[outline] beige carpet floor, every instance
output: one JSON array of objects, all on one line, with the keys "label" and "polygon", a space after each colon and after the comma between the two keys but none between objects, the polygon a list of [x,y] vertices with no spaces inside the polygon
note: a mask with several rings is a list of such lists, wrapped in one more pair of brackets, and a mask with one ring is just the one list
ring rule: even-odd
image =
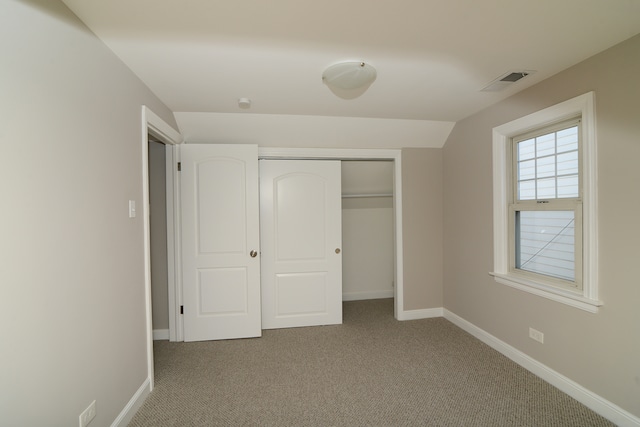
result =
[{"label": "beige carpet floor", "polygon": [[612,426],[609,422],[570,397],[527,371],[443,318],[399,322],[393,319],[393,300],[371,300],[344,303],[344,325],[273,330],[263,331],[263,338],[209,342],[183,343],[155,342],[156,387],[130,423],[131,427],[152,426],[577,426]]}]

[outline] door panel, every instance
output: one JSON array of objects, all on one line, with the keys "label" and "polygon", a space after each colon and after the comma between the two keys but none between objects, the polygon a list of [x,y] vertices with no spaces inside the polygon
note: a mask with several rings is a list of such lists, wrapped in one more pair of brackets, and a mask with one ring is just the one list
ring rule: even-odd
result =
[{"label": "door panel", "polygon": [[303,313],[307,315],[312,314],[323,314],[327,312],[327,304],[326,291],[328,286],[327,279],[327,275],[324,271],[317,273],[300,273],[276,274],[275,278],[276,294],[276,307],[275,314],[277,318],[282,318],[288,316],[298,316]]},{"label": "door panel", "polygon": [[[276,262],[314,260],[321,260],[325,258],[326,236],[326,228],[325,217],[316,213],[326,212],[326,201],[324,195],[327,183],[321,176],[297,173],[280,176],[273,180],[274,200],[274,219],[276,243]],[[316,197],[307,197],[312,194]]]},{"label": "door panel", "polygon": [[247,314],[247,301],[248,285],[246,268],[213,268],[211,269],[198,269],[197,298],[199,303],[198,310],[199,315]]},{"label": "door panel", "polygon": [[247,247],[247,238],[246,231],[247,214],[245,210],[245,201],[248,196],[245,179],[246,162],[228,158],[208,158],[194,164],[195,170],[195,182],[197,198],[197,220],[195,236],[198,240],[198,255],[211,254],[245,254]]},{"label": "door panel", "polygon": [[340,253],[341,241],[341,161],[275,160],[261,160],[260,166],[261,195],[260,199],[262,254],[262,329],[333,324],[342,323],[342,261]]},{"label": "door panel", "polygon": [[205,145],[185,145],[181,146],[181,189],[184,332],[185,341],[191,341],[256,337],[261,335],[260,284],[260,258],[250,256],[252,250],[259,251],[259,207],[257,146]]}]

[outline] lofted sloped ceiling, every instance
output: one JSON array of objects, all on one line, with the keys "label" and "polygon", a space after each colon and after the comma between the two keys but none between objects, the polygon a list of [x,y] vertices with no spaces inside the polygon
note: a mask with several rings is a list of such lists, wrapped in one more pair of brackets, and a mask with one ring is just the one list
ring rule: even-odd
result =
[{"label": "lofted sloped ceiling", "polygon": [[[308,129],[331,127],[337,118],[358,118],[361,122],[349,122],[344,132],[357,134],[357,128],[402,130],[429,140],[424,146],[441,146],[453,123],[534,84],[640,32],[640,0],[334,0],[315,1],[298,0],[63,0],[65,4],[135,72],[174,113],[186,141],[210,140],[212,133],[224,134],[230,142],[247,142],[258,137],[247,130],[252,119],[267,129],[274,123],[284,122]],[[377,69],[377,80],[360,96],[348,100],[335,95],[321,80],[323,69],[344,60],[366,61]],[[524,70],[536,72],[498,92],[481,91],[484,87],[507,72]],[[242,96],[251,99],[251,108],[242,110],[237,103]],[[250,133],[225,131],[225,124],[230,122]],[[412,145],[410,134],[401,145]]]}]

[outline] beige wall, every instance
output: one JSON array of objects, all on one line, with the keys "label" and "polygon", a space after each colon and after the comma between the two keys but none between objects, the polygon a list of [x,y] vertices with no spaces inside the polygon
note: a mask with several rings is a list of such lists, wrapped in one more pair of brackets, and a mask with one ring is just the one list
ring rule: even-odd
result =
[{"label": "beige wall", "polygon": [[7,1],[0,2],[0,49],[3,58],[0,73],[0,143],[2,147],[0,230],[0,291],[2,332],[0,358],[0,424],[10,426],[78,426],[78,415],[96,398],[98,414],[91,426],[110,426],[147,377],[147,368],[142,216],[128,218],[128,200],[135,200],[142,214],[142,185],[141,104],[145,104],[166,121],[175,126],[172,114],[121,62],[58,1]]},{"label": "beige wall", "polygon": [[[640,290],[637,267],[640,257],[640,227],[637,222],[640,209],[640,86],[640,36],[637,36],[458,123],[452,132],[444,148],[444,258],[444,307],[507,343],[636,416],[640,416]],[[595,90],[598,148],[599,245],[600,297],[605,303],[598,314],[593,314],[498,284],[488,274],[493,267],[492,216],[492,177],[491,148],[492,128],[541,109],[582,94]],[[540,344],[528,338],[529,326],[545,333],[545,343]]]},{"label": "beige wall", "polygon": [[410,148],[402,150],[402,189],[403,213],[402,224],[403,228],[404,310],[414,310],[442,307],[443,259],[443,221],[442,150],[435,148]]}]

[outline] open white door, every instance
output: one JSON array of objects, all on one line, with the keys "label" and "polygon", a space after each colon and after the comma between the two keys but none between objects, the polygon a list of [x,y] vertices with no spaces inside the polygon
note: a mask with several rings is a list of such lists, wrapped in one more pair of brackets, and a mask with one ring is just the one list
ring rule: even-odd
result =
[{"label": "open white door", "polygon": [[184,341],[194,341],[257,337],[261,336],[259,231],[258,152],[255,145],[192,145],[186,144],[181,146],[181,188],[183,301],[184,311]]},{"label": "open white door", "polygon": [[342,266],[341,245],[341,161],[281,160],[260,160],[260,210],[262,254],[262,327],[266,329],[333,324],[342,324]]}]

